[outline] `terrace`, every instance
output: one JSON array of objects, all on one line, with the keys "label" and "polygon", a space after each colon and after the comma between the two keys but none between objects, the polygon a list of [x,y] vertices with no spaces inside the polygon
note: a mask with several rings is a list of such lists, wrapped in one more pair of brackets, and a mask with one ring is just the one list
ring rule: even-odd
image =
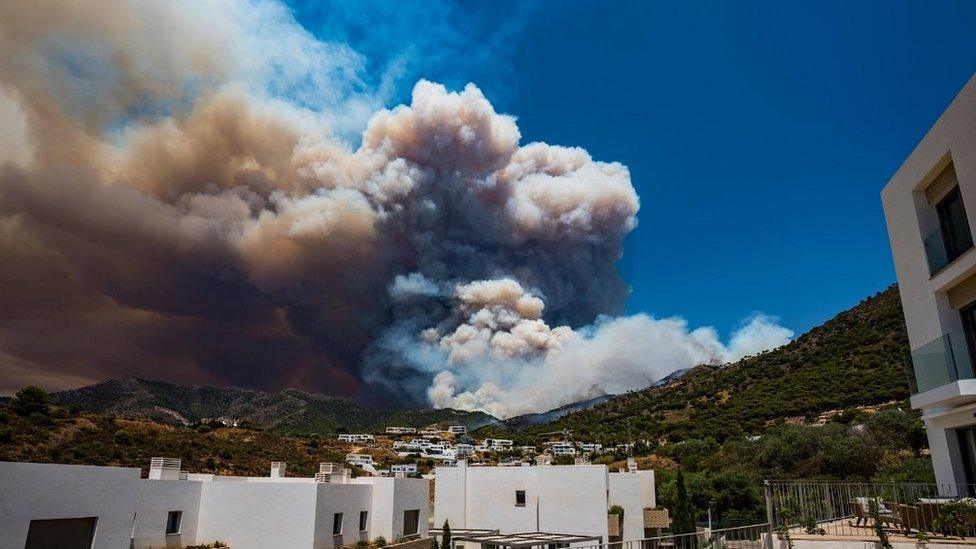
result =
[{"label": "terrace", "polygon": [[976,492],[976,485],[904,483],[853,483],[822,481],[768,481],[765,486],[768,518],[782,539],[786,534],[794,541],[878,543],[883,535],[891,544],[924,542],[939,545],[976,545],[976,499],[969,497]]}]

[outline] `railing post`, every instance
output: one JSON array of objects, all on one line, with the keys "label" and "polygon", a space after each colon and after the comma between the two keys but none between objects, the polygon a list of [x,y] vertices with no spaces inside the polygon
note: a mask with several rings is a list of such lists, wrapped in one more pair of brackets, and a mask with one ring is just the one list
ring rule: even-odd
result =
[{"label": "railing post", "polygon": [[767,533],[765,545],[767,549],[773,549],[774,514],[773,509],[773,500],[772,487],[769,480],[764,480],[764,490],[766,506],[767,524]]}]

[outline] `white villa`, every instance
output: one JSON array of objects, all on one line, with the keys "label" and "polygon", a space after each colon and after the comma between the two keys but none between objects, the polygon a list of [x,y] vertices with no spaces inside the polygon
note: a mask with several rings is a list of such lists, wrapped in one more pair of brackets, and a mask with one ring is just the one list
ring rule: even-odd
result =
[{"label": "white villa", "polygon": [[911,406],[923,412],[937,482],[945,485],[976,483],[976,376],[976,252],[973,245],[976,223],[976,76],[966,85],[890,180],[881,193],[911,352]]},{"label": "white villa", "polygon": [[417,431],[417,429],[412,427],[394,426],[390,426],[385,428],[385,433],[389,435],[394,435],[415,434]]},{"label": "white villa", "polygon": [[276,461],[270,477],[231,477],[181,472],[179,459],[153,458],[149,478],[142,480],[139,468],[0,462],[0,547],[88,547],[99,549],[179,547],[221,540],[235,549],[263,549],[271,547],[308,548],[333,547],[383,537],[389,540],[428,533],[428,482],[421,479],[378,477],[350,478],[347,468],[325,463],[315,478],[284,477],[285,465]]},{"label": "white villa", "polygon": [[[497,530],[502,534],[526,532],[554,532],[599,538],[604,543],[617,540],[635,540],[645,538],[645,510],[656,507],[654,471],[638,471],[633,461],[627,472],[610,472],[605,465],[566,466],[470,467],[462,460],[455,467],[437,467],[435,478],[435,525],[442,525],[446,519],[455,531],[472,530]],[[608,516],[608,509],[619,504],[624,510],[623,525],[613,522],[616,515]]]},{"label": "white villa", "polygon": [[370,434],[341,434],[337,436],[339,442],[356,443],[370,443],[375,442],[375,437]]}]

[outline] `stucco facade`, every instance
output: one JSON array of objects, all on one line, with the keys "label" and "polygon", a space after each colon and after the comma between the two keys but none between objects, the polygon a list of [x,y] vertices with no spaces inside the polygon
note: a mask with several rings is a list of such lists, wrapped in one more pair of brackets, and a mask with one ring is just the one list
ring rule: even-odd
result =
[{"label": "stucco facade", "polygon": [[[279,547],[331,548],[381,536],[392,542],[404,536],[404,513],[417,510],[417,535],[426,536],[428,519],[428,483],[422,479],[333,476],[329,479],[257,477],[225,477],[210,475],[158,475],[163,479],[140,479],[140,469],[0,462],[0,547],[24,547],[32,522],[47,519],[97,518],[93,548],[128,547],[131,539],[135,548],[177,547],[220,540],[237,549]],[[181,518],[176,532],[166,533],[169,513],[179,511]],[[332,535],[337,512],[342,514],[340,533]],[[365,528],[360,530],[360,514],[366,512]]]},{"label": "stucco facade", "polygon": [[[625,509],[623,539],[643,539],[642,509],[655,506],[654,471],[636,471],[632,473],[610,473],[605,465],[494,467],[468,466],[462,462],[456,467],[437,467],[435,478],[435,525],[439,527],[447,520],[454,529],[496,529],[503,533],[534,532],[539,531],[594,536],[599,536],[606,542],[608,538],[608,509],[613,505],[619,505]],[[517,492],[524,492],[524,504],[518,504]]]},{"label": "stucco facade", "polygon": [[[976,80],[974,76],[967,84],[897,171],[882,191],[882,199],[912,354],[913,378],[917,387],[913,387],[912,406],[922,410],[929,437],[936,477],[939,483],[954,484],[973,482],[973,454],[960,444],[968,436],[966,429],[976,423],[972,409],[976,402],[976,381],[973,374],[973,328],[970,313],[976,300],[976,253],[970,244],[956,247],[948,236],[957,232],[976,234]],[[957,208],[955,215],[947,214],[950,199]]]}]

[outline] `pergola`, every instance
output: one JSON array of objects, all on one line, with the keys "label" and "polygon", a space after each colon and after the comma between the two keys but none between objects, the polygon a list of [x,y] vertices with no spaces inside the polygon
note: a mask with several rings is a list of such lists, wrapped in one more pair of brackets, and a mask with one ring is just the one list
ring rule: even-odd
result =
[{"label": "pergola", "polygon": [[561,533],[535,532],[501,534],[496,531],[489,533],[473,533],[469,534],[461,533],[455,535],[452,529],[452,539],[456,542],[462,542],[479,543],[482,547],[489,546],[512,549],[551,545],[564,546],[576,543],[590,542],[601,543],[603,537]]}]

